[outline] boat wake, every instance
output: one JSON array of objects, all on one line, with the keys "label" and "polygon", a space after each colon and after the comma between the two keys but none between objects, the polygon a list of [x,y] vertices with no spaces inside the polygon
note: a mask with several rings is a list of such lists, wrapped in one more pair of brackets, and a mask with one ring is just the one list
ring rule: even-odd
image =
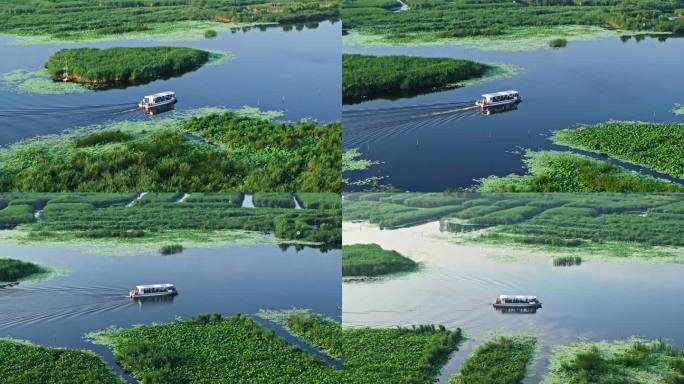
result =
[{"label": "boat wake", "polygon": [[76,318],[82,318],[120,310],[136,304],[126,297],[126,289],[115,287],[89,286],[61,286],[25,287],[18,286],[0,290],[0,306],[4,309],[0,314],[0,329],[31,325],[39,323],[57,321]]},{"label": "boat wake", "polygon": [[440,125],[472,116],[480,113],[473,101],[462,101],[458,102],[443,103],[428,105],[421,105],[386,108],[343,111],[343,119],[344,129],[343,144],[344,148],[356,148],[363,144],[368,144],[395,136],[408,134],[424,127]]}]

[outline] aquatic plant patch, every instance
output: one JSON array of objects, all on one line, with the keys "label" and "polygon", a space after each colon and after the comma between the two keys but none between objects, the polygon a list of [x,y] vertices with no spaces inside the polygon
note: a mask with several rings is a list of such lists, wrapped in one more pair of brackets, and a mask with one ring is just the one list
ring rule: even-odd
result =
[{"label": "aquatic plant patch", "polygon": [[494,384],[521,384],[526,376],[526,369],[535,358],[537,341],[536,337],[527,335],[511,335],[494,337],[478,347],[463,363],[458,374],[449,379],[449,384],[489,383]]},{"label": "aquatic plant patch", "polygon": [[523,161],[529,173],[525,175],[491,176],[477,180],[476,189],[480,192],[672,192],[684,190],[684,186],[621,168],[608,162],[569,152],[551,151],[536,151],[526,150]]},{"label": "aquatic plant patch", "polygon": [[343,54],[343,86],[342,93],[344,102],[355,102],[383,97],[394,98],[450,88],[458,86],[460,82],[484,76],[491,67],[487,65],[471,61],[448,58],[432,58],[400,55],[374,56],[354,54]]},{"label": "aquatic plant patch", "polygon": [[582,126],[576,129],[566,129],[555,132],[552,137],[553,143],[607,155],[614,158],[650,168],[660,172],[684,179],[684,124],[672,123],[652,123],[625,121],[612,121],[602,124]]},{"label": "aquatic plant patch", "polygon": [[198,68],[208,62],[211,54],[207,51],[183,47],[162,47],[117,47],[101,49],[97,48],[73,48],[60,50],[50,56],[45,64],[46,68],[53,81],[64,81],[80,83],[95,86],[108,86],[134,84],[143,84],[159,78],[178,76]]},{"label": "aquatic plant patch", "polygon": [[208,29],[219,31],[234,27],[263,23],[270,24],[281,24],[338,19],[339,13],[336,2],[323,1],[305,2],[288,0],[276,3],[267,3],[249,0],[242,1],[212,0],[211,4],[171,0],[160,0],[152,3],[132,2],[122,2],[115,0],[105,0],[95,3],[85,0],[50,0],[29,4],[22,0],[8,0],[0,4],[0,32],[31,37],[39,37],[41,41],[75,41],[92,40],[116,37],[143,37],[164,34],[184,35],[190,32],[203,39]]},{"label": "aquatic plant patch", "polygon": [[[300,191],[304,192],[337,191],[341,190],[341,124],[333,123],[320,126],[314,122],[280,123],[259,117],[262,113],[249,107],[231,111],[213,109],[185,112],[167,118],[144,121],[125,121],[76,130],[62,134],[44,136],[22,142],[0,149],[0,184],[5,191],[77,191],[82,190],[108,192],[149,191],[189,191],[206,192],[227,190],[236,191]],[[267,114],[272,117],[279,112]]]},{"label": "aquatic plant patch", "polygon": [[204,314],[191,319],[151,325],[137,326],[130,328],[113,328],[88,334],[94,342],[111,347],[117,362],[141,382],[179,383],[185,382],[240,383],[262,382],[283,383],[297,382],[304,383],[339,383],[340,373],[332,366],[326,365],[322,360],[287,342],[273,331],[238,313],[225,319],[219,314]]},{"label": "aquatic plant patch", "polygon": [[674,113],[678,115],[684,115],[684,105],[676,103],[672,110],[673,112]]},{"label": "aquatic plant patch", "polygon": [[663,341],[650,341],[637,338],[632,338],[626,340],[593,342],[589,341],[582,341],[572,345],[555,347],[549,363],[549,372],[542,381],[543,384],[577,383],[588,382],[600,384],[616,383],[631,384],[648,383],[659,384],[675,383],[684,381],[684,350],[676,348],[667,344]]},{"label": "aquatic plant patch", "polygon": [[546,45],[552,38],[564,38],[569,39],[614,34],[613,30],[679,32],[684,22],[670,17],[678,5],[674,3],[666,5],[653,6],[639,2],[630,3],[620,2],[583,4],[531,2],[523,5],[502,0],[496,0],[474,6],[469,2],[441,0],[436,1],[410,0],[406,2],[410,10],[395,13],[396,8],[388,8],[385,0],[346,0],[342,4],[345,31],[360,36],[361,43],[408,44],[419,44],[428,43],[445,44],[454,43],[487,45],[488,43],[503,49],[525,49],[525,43],[539,47]]},{"label": "aquatic plant patch", "polygon": [[366,276],[370,277],[390,274],[394,273],[415,271],[419,266],[416,262],[402,255],[395,251],[382,249],[378,244],[355,244],[353,245],[345,245],[342,249],[343,253],[342,262],[342,276]]},{"label": "aquatic plant patch", "polygon": [[77,382],[86,384],[125,384],[124,380],[118,377],[112,370],[107,367],[103,361],[92,352],[62,348],[49,348],[36,345],[23,341],[8,339],[0,339],[0,379],[3,383],[12,384],[31,384],[40,383],[49,384],[72,383]]},{"label": "aquatic plant patch", "polygon": [[344,364],[342,375],[343,382],[353,384],[377,383],[382,384],[405,383],[434,383],[442,366],[457,348],[463,337],[461,328],[450,330],[442,326],[426,325],[392,328],[342,328],[339,323],[308,311],[293,310],[291,311],[261,311],[260,316],[278,322],[295,335],[312,344],[321,348],[332,356],[340,357]]},{"label": "aquatic plant patch", "polygon": [[0,258],[0,282],[14,282],[25,279],[34,277],[37,275],[49,272],[48,269],[37,264],[14,259]]},{"label": "aquatic plant patch", "polygon": [[[679,248],[684,244],[679,233],[684,219],[684,207],[680,193],[629,194],[611,193],[577,194],[567,193],[429,193],[425,194],[407,193],[346,193],[343,208],[345,221],[366,221],[381,226],[390,223],[401,226],[422,224],[440,220],[440,230],[454,234],[449,236],[453,241],[506,247],[517,246],[527,249],[542,249],[550,256],[563,256],[568,258],[557,258],[564,264],[577,264],[585,258],[599,257],[613,260],[626,257],[663,262],[684,263],[684,255]],[[415,201],[432,208],[416,206]],[[439,214],[433,214],[435,209],[440,209]]]},{"label": "aquatic plant patch", "polygon": [[17,93],[54,94],[60,94],[81,93],[90,91],[89,89],[81,85],[75,83],[55,82],[51,79],[49,73],[44,70],[39,70],[31,71],[19,69],[7,73],[1,74],[0,79],[4,88]]}]

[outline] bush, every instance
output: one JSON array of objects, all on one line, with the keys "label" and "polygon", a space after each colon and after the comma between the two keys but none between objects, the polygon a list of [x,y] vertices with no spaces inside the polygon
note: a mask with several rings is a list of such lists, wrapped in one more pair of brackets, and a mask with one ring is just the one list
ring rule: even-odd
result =
[{"label": "bush", "polygon": [[549,46],[553,48],[561,48],[566,46],[567,44],[567,40],[562,38],[555,38],[557,39],[553,39],[549,42]]}]

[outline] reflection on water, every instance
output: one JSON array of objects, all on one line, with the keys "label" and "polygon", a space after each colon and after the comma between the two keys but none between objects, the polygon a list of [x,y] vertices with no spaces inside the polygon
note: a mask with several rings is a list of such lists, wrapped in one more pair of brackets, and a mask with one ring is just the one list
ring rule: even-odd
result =
[{"label": "reflection on water", "polygon": [[535,307],[524,307],[502,308],[496,308],[494,309],[502,314],[533,314],[537,313],[537,309],[541,309],[541,305],[539,308]]},{"label": "reflection on water", "polygon": [[[684,328],[680,327],[684,309],[679,305],[684,287],[684,269],[683,265],[593,261],[570,268],[554,267],[548,256],[522,250],[460,245],[448,240],[449,234],[440,232],[440,222],[434,222],[419,226],[394,230],[382,230],[366,224],[343,223],[343,240],[345,244],[362,243],[376,243],[386,249],[395,250],[425,265],[422,271],[389,279],[343,284],[343,325],[348,326],[390,327],[426,323],[443,324],[450,327],[462,327],[471,340],[464,344],[445,367],[441,379],[443,383],[457,371],[461,362],[483,339],[488,332],[504,329],[538,334],[541,346],[541,357],[529,382],[537,383],[545,371],[551,346],[571,343],[582,337],[592,339],[618,339],[636,335],[652,339],[662,338],[684,348]],[[544,309],[531,313],[502,313],[493,309],[491,303],[499,294],[521,293],[537,295],[544,304]]]},{"label": "reflection on water", "polygon": [[[185,248],[183,253],[170,256],[149,253],[130,256],[106,256],[88,253],[79,248],[64,246],[37,246],[6,244],[0,243],[0,254],[47,265],[69,271],[49,281],[23,284],[0,290],[0,336],[29,340],[42,345],[91,349],[101,355],[114,368],[113,358],[108,350],[83,340],[84,333],[112,326],[129,327],[133,325],[172,321],[177,317],[187,318],[207,312],[254,314],[261,309],[278,309],[307,308],[335,319],[340,319],[341,287],[341,256],[339,250],[324,252],[314,248],[279,246],[271,244],[247,245],[229,245],[213,248]],[[181,293],[175,297],[161,297],[139,301],[130,299],[127,294],[132,287],[150,281],[172,282]],[[285,332],[281,329],[276,329],[282,336]]]},{"label": "reflection on water", "polygon": [[[544,49],[522,52],[485,51],[458,46],[370,47],[344,45],[344,52],[371,55],[410,55],[430,57],[449,57],[489,63],[505,63],[521,67],[521,72],[510,78],[495,79],[466,87],[397,100],[375,100],[343,107],[344,135],[343,145],[345,149],[357,148],[363,158],[380,163],[364,171],[355,171],[346,176],[352,181],[384,176],[383,182],[402,190],[434,192],[452,188],[473,186],[473,180],[492,175],[500,176],[524,172],[522,157],[516,152],[518,148],[568,150],[555,145],[548,139],[549,131],[612,120],[627,120],[669,122],[684,122],[684,117],[671,113],[674,103],[684,103],[680,82],[675,81],[684,66],[684,38],[659,39],[640,36],[636,38],[611,38],[589,41],[574,41],[560,50]],[[392,115],[368,115],[363,119],[346,117],[359,115],[362,110],[395,110],[420,105],[424,107],[477,99],[482,94],[508,89],[519,90],[525,101],[514,112],[485,115],[477,112],[447,119],[435,119],[406,123],[401,128],[394,123],[386,124]],[[364,188],[347,185],[344,189]]]}]

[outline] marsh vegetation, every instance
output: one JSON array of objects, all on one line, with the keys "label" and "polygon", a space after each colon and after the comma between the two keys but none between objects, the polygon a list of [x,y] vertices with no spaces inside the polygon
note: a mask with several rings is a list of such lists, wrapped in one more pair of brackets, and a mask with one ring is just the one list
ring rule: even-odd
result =
[{"label": "marsh vegetation", "polygon": [[162,47],[118,47],[102,49],[96,48],[73,48],[60,50],[50,56],[45,64],[46,68],[53,81],[68,81],[102,87],[121,85],[146,83],[156,79],[180,75],[198,68],[210,60],[210,52],[191,48],[179,47]]},{"label": "marsh vegetation", "polygon": [[476,349],[461,366],[459,373],[449,380],[449,384],[471,384],[478,383],[501,384],[521,384],[526,376],[526,368],[535,358],[537,342],[535,336],[515,335],[513,336],[500,336],[487,341]]},{"label": "marsh vegetation", "polygon": [[[681,33],[684,29],[684,21],[673,17],[675,10],[684,6],[681,1],[654,4],[643,1],[628,1],[556,2],[531,1],[515,3],[504,0],[497,0],[484,3],[475,3],[467,1],[428,0],[408,0],[409,12],[394,12],[396,6],[385,0],[345,0],[342,5],[345,30],[363,34],[381,36],[385,43],[422,43],[452,39],[479,38],[503,39],[532,37],[538,39],[548,36],[563,38],[570,34],[561,27],[581,26],[619,30]],[[586,33],[591,33],[590,28],[585,28]]]},{"label": "marsh vegetation", "polygon": [[[241,208],[239,203],[242,199],[240,193],[191,194],[187,199],[179,203],[179,194],[146,194],[141,198],[136,194],[104,194],[90,193],[72,194],[31,193],[0,195],[0,202],[6,206],[0,210],[0,216],[6,215],[5,228],[12,228],[22,224],[31,224],[20,229],[27,232],[30,240],[70,241],[84,238],[134,241],[145,239],[153,240],[175,231],[252,231],[260,233],[272,233],[281,241],[318,243],[326,247],[339,247],[341,242],[341,208],[307,208],[303,209],[259,207],[255,208]],[[317,198],[312,193],[311,200],[330,201],[332,197],[321,196]],[[34,212],[42,210],[42,220],[35,219]],[[15,206],[22,206],[20,213],[16,211]],[[178,248],[177,244],[169,250]]]},{"label": "marsh vegetation", "polygon": [[589,383],[606,384],[611,383],[634,384],[646,383],[663,384],[679,383],[684,381],[684,350],[673,347],[662,341],[650,341],[639,339],[629,339],[610,342],[594,342],[584,341],[573,345],[556,347],[550,360],[549,373],[541,382],[544,384],[579,383]]},{"label": "marsh vegetation", "polygon": [[456,87],[463,81],[483,77],[490,70],[492,66],[471,61],[448,58],[434,58],[399,55],[375,56],[352,54],[343,54],[343,101],[346,103],[363,101],[381,97],[394,98],[409,96]]},{"label": "marsh vegetation", "polygon": [[[677,184],[645,175],[619,167],[608,162],[569,152],[551,151],[538,151],[526,150],[523,161],[528,173],[524,175],[492,176],[477,180],[478,184],[476,187],[479,192],[670,192],[683,191],[684,187]],[[642,155],[648,157],[653,155]]]},{"label": "marsh vegetation", "polygon": [[684,178],[684,128],[684,124],[676,123],[652,123],[625,121],[613,121],[602,124],[582,126],[576,129],[567,129],[555,132],[551,140],[558,144],[607,155],[614,158],[650,168],[663,173],[680,178]]},{"label": "marsh vegetation", "polygon": [[[503,245],[539,246],[549,250],[564,251],[589,249],[605,251],[609,255],[617,257],[634,256],[646,259],[662,251],[668,254],[679,254],[674,250],[684,244],[678,233],[684,219],[684,207],[681,194],[570,194],[566,193],[530,194],[516,194],[432,193],[422,194],[400,193],[354,193],[345,195],[344,206],[344,220],[349,221],[367,221],[385,228],[397,228],[417,225],[442,219],[456,219],[466,224],[476,224],[481,230],[456,235],[460,240]],[[639,250],[634,252],[628,251],[634,247]],[[654,253],[647,252],[651,247]]]},{"label": "marsh vegetation", "polygon": [[289,0],[276,3],[266,3],[254,0],[235,1],[223,0],[197,1],[177,0],[158,0],[152,2],[105,0],[95,3],[85,0],[51,0],[29,3],[22,0],[8,0],[0,4],[0,32],[25,36],[46,35],[53,39],[66,40],[96,39],[113,35],[121,35],[129,33],[148,34],[180,31],[189,23],[204,23],[197,27],[203,32],[209,23],[218,24],[262,23],[281,24],[327,20],[338,18],[337,3],[325,1],[302,2]]},{"label": "marsh vegetation", "polygon": [[14,259],[0,258],[0,282],[15,282],[22,279],[31,277],[37,274],[46,272],[46,269],[34,263]]},{"label": "marsh vegetation", "polygon": [[[0,189],[7,191],[81,191],[102,192],[157,191],[276,191],[329,192],[341,190],[341,123],[332,123],[321,126],[313,122],[280,123],[236,111],[212,111],[200,116],[179,118],[175,117],[145,121],[127,121],[78,130],[60,135],[41,137],[0,149]],[[201,141],[189,137],[188,132],[196,135]]]},{"label": "marsh vegetation", "polygon": [[343,253],[342,262],[342,276],[366,276],[371,277],[384,275],[401,272],[409,272],[418,269],[418,264],[414,261],[393,250],[385,250],[376,244],[355,244],[353,245],[345,245],[342,249]]},{"label": "marsh vegetation", "polygon": [[0,344],[0,378],[4,383],[21,384],[33,384],[37,383],[52,384],[64,383],[111,384],[124,384],[125,382],[109,369],[101,359],[91,352],[61,348],[49,348],[31,344],[27,342],[5,339],[1,339]]}]

